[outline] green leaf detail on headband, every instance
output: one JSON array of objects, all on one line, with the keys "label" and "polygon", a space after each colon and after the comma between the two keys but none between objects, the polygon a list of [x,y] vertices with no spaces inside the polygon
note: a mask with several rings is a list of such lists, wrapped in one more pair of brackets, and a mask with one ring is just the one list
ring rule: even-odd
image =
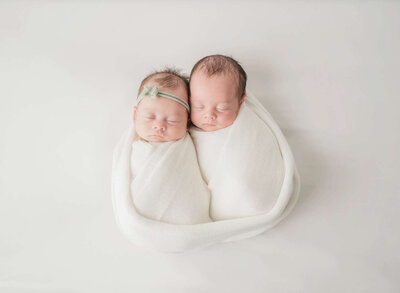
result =
[{"label": "green leaf detail on headband", "polygon": [[145,96],[149,96],[154,99],[158,99],[157,98],[159,94],[159,91],[157,86],[152,87],[154,88],[147,87],[149,86],[144,85],[144,89],[141,94],[141,95]]},{"label": "green leaf detail on headband", "polygon": [[138,97],[136,103],[137,106],[141,100],[145,97],[148,96],[152,98],[153,99],[157,99],[159,95],[160,96],[174,101],[177,102],[186,108],[189,113],[190,113],[190,108],[187,102],[182,99],[181,98],[165,92],[159,90],[157,86],[155,86],[151,88],[145,85],[144,85],[141,93]]}]

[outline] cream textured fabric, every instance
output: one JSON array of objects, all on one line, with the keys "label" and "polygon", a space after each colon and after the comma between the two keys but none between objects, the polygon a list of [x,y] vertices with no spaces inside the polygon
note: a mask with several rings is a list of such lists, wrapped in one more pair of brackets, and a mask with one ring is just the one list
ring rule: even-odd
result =
[{"label": "cream textured fabric", "polygon": [[[130,166],[130,161],[133,133],[132,127],[125,133],[116,147],[114,154],[112,178],[112,191],[114,211],[120,230],[135,244],[166,252],[178,252],[202,248],[216,243],[237,240],[257,235],[269,229],[278,223],[291,211],[297,200],[300,184],[292,153],[281,131],[270,115],[254,96],[248,93],[246,100],[248,109],[262,120],[275,137],[282,155],[284,175],[279,195],[270,211],[258,215],[199,224],[187,225],[170,224],[149,219],[139,214],[135,209],[130,190],[131,177]],[[167,174],[163,181],[168,182],[169,178]]]},{"label": "cream textured fabric", "polygon": [[231,126],[214,132],[205,132],[193,127],[191,133],[198,155],[200,167],[211,191],[212,195],[210,214],[214,220],[220,220],[258,215],[270,211],[274,206],[279,195],[284,175],[283,159],[276,139],[268,126],[244,102],[241,106],[238,116]]},{"label": "cream textured fabric", "polygon": [[130,187],[133,203],[137,211],[142,215],[148,218],[164,222],[176,224],[194,224],[208,222],[212,221],[209,216],[210,194],[208,189],[201,176],[197,162],[196,154],[193,143],[189,134],[186,134],[185,137],[177,141],[158,143],[151,143],[140,140],[134,141],[132,145],[131,162],[131,169],[132,179]]}]

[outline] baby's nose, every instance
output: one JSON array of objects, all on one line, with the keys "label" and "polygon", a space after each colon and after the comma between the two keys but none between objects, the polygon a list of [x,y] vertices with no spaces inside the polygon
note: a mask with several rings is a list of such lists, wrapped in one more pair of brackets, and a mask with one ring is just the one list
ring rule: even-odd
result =
[{"label": "baby's nose", "polygon": [[158,130],[165,131],[166,127],[165,128],[165,123],[161,122],[155,122],[152,127],[154,131],[155,130]]},{"label": "baby's nose", "polygon": [[208,112],[204,114],[204,119],[209,120],[214,120],[216,117],[214,113],[212,112]]}]

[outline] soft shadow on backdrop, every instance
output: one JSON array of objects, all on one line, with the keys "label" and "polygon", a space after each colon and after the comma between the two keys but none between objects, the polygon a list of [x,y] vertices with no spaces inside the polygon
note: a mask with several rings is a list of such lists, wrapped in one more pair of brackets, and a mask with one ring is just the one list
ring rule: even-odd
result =
[{"label": "soft shadow on backdrop", "polygon": [[[200,292],[397,292],[399,285],[396,275],[400,268],[398,214],[400,121],[398,117],[399,98],[400,3],[392,1],[32,1],[0,1],[0,292],[8,292]],[[130,122],[133,102],[140,81],[148,72],[172,64],[188,73],[195,62],[203,56],[216,53],[228,54],[240,61],[248,73],[248,86],[278,122],[292,147],[302,180],[302,189],[297,207],[289,217],[272,230],[257,237],[233,243],[216,245],[206,250],[182,254],[159,254],[130,244],[116,229],[111,203],[110,176],[113,147]]]}]

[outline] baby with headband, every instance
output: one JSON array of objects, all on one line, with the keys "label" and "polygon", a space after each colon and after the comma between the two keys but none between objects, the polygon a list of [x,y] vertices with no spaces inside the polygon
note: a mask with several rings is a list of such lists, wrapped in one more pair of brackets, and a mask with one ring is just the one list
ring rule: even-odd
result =
[{"label": "baby with headband", "polygon": [[190,110],[188,103],[188,83],[186,79],[178,75],[171,70],[163,72],[157,72],[150,75],[143,80],[139,89],[139,95],[136,101],[136,105],[134,109],[133,117],[135,124],[136,133],[142,140],[150,142],[165,142],[178,140],[184,137],[187,133],[188,117]]},{"label": "baby with headband", "polygon": [[211,217],[215,220],[222,220],[256,215],[268,212],[273,208],[279,194],[282,183],[284,170],[282,157],[275,137],[269,128],[246,103],[246,84],[247,76],[241,65],[231,57],[220,55],[210,55],[197,62],[193,68],[190,76],[191,108],[191,120],[194,125],[190,130],[197,151],[199,163],[203,176],[212,194],[210,210]]},{"label": "baby with headband", "polygon": [[139,213],[148,218],[159,221],[176,224],[195,224],[211,221],[209,214],[210,195],[207,187],[201,176],[193,143],[187,129],[190,110],[188,103],[189,89],[188,80],[177,71],[170,69],[149,74],[141,83],[133,114],[134,125],[136,134],[132,142],[131,163],[131,173],[132,177],[131,194],[135,207]]}]

